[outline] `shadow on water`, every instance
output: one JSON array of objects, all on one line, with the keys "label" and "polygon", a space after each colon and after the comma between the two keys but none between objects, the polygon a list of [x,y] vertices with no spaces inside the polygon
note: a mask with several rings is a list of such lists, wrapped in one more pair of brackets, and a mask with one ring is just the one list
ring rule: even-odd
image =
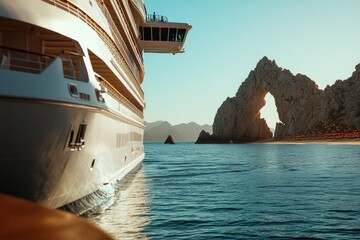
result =
[{"label": "shadow on water", "polygon": [[116,191],[111,206],[108,206],[100,211],[89,216],[87,216],[87,220],[93,223],[111,235],[116,239],[147,239],[146,235],[141,233],[144,227],[150,223],[150,220],[146,214],[150,211],[149,207],[147,206],[148,190],[143,168],[141,168],[126,179],[128,180],[122,184]]}]

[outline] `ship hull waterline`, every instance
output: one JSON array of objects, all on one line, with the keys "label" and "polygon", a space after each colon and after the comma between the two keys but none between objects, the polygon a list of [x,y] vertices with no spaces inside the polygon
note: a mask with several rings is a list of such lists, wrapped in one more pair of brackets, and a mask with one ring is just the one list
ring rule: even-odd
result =
[{"label": "ship hull waterline", "polygon": [[[1,97],[0,102],[0,107],[2,114],[0,121],[1,142],[0,179],[0,189],[6,193],[33,201],[52,208],[57,208],[78,200],[102,188],[109,187],[122,179],[135,168],[142,163],[144,157],[142,141],[128,142],[124,139],[130,131],[143,131],[139,126],[135,126],[120,117],[105,110],[74,104],[37,100],[7,98]],[[69,146],[71,135],[76,135],[80,125],[86,125],[85,143],[77,149]],[[113,139],[114,132],[124,133],[117,139]]]}]

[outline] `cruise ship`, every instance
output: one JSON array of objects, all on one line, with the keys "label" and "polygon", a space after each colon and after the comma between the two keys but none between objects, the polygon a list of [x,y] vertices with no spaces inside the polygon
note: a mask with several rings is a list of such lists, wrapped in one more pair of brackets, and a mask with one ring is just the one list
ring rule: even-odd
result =
[{"label": "cruise ship", "polygon": [[131,172],[141,166],[144,155],[143,137],[144,129],[144,93],[141,87],[144,77],[143,52],[176,54],[184,51],[183,46],[191,26],[186,23],[169,22],[167,17],[153,13],[147,14],[143,0],[1,0],[0,7],[0,192],[26,199],[51,208],[60,208],[71,205],[100,191],[105,191],[120,182]]}]

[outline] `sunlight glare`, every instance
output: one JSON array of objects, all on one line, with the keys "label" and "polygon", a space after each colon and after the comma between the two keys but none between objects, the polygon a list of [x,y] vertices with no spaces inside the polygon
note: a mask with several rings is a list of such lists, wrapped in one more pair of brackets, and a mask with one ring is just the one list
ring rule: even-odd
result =
[{"label": "sunlight glare", "polygon": [[275,100],[273,96],[269,93],[267,93],[265,97],[266,104],[265,105],[260,111],[261,117],[265,119],[269,128],[271,129],[275,129],[277,121],[278,122],[280,122],[275,104]]}]

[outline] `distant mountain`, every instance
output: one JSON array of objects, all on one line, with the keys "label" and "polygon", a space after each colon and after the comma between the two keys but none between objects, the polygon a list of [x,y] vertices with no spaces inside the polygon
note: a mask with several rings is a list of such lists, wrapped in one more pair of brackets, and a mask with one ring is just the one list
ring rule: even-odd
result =
[{"label": "distant mountain", "polygon": [[186,124],[184,123],[172,126],[169,122],[165,121],[157,121],[151,123],[145,122],[144,141],[161,141],[161,142],[165,141],[169,134],[171,135],[175,143],[178,142],[195,142],[199,134],[203,130],[212,133],[212,126],[207,124],[203,125],[200,125],[194,122],[191,122]]},{"label": "distant mountain", "polygon": [[[183,137],[180,133],[175,130],[171,124],[166,121],[164,121],[159,124],[159,122],[153,123],[145,123],[146,126],[144,134],[144,141],[165,141],[169,134],[170,135],[171,135],[174,141],[179,141],[176,139],[183,139]],[[147,126],[149,125],[150,127]]]},{"label": "distant mountain", "polygon": [[155,127],[156,127],[162,124],[163,123],[165,122],[163,121],[155,121],[157,122],[148,123],[150,122],[145,122],[146,127],[145,131],[148,131]]}]

